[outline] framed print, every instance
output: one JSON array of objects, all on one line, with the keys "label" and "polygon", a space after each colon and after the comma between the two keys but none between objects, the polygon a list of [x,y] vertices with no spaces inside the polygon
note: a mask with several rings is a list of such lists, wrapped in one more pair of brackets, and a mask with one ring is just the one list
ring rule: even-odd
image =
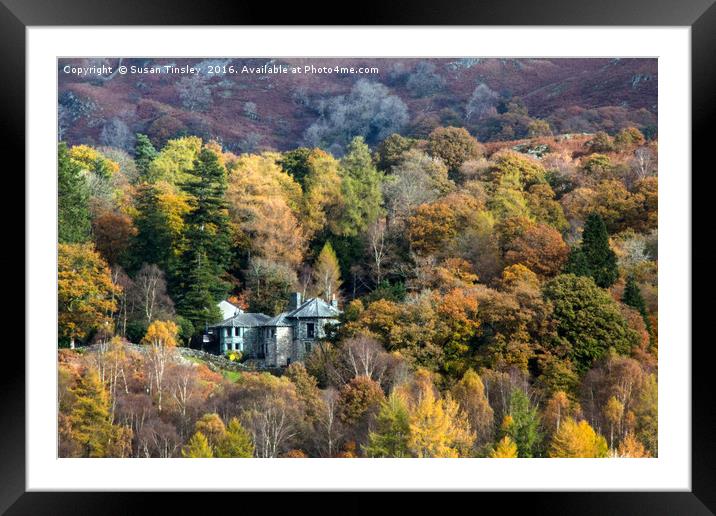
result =
[{"label": "framed print", "polygon": [[535,11],[535,6],[457,3],[445,11],[418,5],[399,13],[385,6],[378,20],[361,7],[353,26],[313,25],[296,17],[290,26],[251,7],[107,4],[5,1],[2,13],[9,148],[25,148],[26,278],[25,348],[9,350],[18,366],[4,378],[2,506],[10,514],[103,510],[134,512],[137,499],[113,491],[418,491],[522,492],[529,507],[564,507],[563,511],[710,514],[714,506],[713,408],[703,369],[709,365],[703,345],[691,338],[691,159],[703,151],[713,105],[714,8],[707,2],[643,7],[631,0],[613,8],[566,2]]}]

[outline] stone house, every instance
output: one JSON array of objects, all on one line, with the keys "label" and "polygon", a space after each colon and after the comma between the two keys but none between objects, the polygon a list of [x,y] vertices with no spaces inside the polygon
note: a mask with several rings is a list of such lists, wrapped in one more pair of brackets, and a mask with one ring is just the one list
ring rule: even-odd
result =
[{"label": "stone house", "polygon": [[335,298],[329,303],[320,298],[302,299],[301,293],[293,293],[290,297],[288,310],[273,317],[258,313],[247,313],[238,309],[236,314],[207,329],[207,342],[215,342],[214,349],[222,354],[230,350],[239,350],[246,357],[263,361],[264,365],[271,367],[286,366],[293,362],[303,361],[319,339],[326,337],[326,325],[338,323],[341,312],[338,308]]}]

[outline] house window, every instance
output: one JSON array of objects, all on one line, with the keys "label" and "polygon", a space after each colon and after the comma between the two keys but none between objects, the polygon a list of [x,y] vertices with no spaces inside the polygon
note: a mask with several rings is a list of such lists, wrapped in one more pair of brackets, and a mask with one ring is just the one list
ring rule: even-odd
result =
[{"label": "house window", "polygon": [[225,337],[229,337],[230,335],[230,328],[225,328]]},{"label": "house window", "polygon": [[271,337],[274,338],[275,338],[276,334],[276,328],[272,328],[271,331]]},{"label": "house window", "polygon": [[239,336],[239,327],[235,327],[234,330],[234,334],[235,336]]},{"label": "house window", "polygon": [[307,323],[306,326],[307,338],[315,338],[315,323]]},{"label": "house window", "polygon": [[309,342],[305,342],[305,353],[307,354],[311,352],[311,343]]}]

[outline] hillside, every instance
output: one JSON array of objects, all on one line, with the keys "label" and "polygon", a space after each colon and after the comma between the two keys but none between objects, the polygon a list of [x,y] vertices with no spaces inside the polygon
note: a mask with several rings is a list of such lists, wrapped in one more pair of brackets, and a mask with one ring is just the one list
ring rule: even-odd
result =
[{"label": "hillside", "polygon": [[[199,74],[110,73],[103,76],[80,76],[62,72],[66,66],[119,66],[121,60],[59,60],[60,137],[71,144],[86,143],[131,148],[133,133],[146,132],[157,146],[171,138],[189,133],[221,141],[228,150],[243,152],[271,149],[284,150],[305,144],[340,148],[346,140],[341,133],[361,133],[371,145],[392,131],[422,137],[438,125],[464,126],[482,141],[509,140],[535,134],[534,119],[546,120],[552,133],[607,131],[612,134],[629,124],[638,127],[648,136],[655,136],[657,113],[657,60],[651,59],[295,59],[257,59],[122,59],[123,66],[191,65],[203,69]],[[333,66],[377,67],[378,73],[356,74],[317,70]],[[272,67],[313,66],[316,70],[300,74],[275,73]],[[233,67],[238,73],[207,74],[208,66]],[[355,85],[362,81],[365,87],[359,92]]]}]

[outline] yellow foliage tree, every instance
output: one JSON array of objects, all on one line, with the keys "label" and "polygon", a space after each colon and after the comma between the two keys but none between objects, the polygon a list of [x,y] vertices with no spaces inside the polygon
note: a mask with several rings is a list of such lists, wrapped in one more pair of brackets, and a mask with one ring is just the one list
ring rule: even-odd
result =
[{"label": "yellow foliage tree", "polygon": [[125,457],[129,455],[131,448],[132,431],[126,427],[112,424],[109,409],[110,404],[108,394],[95,369],[89,369],[85,375],[79,380],[77,387],[71,390],[74,397],[70,414],[67,420],[70,432],[65,432],[74,444],[75,456],[86,457]]},{"label": "yellow foliage tree", "polygon": [[459,405],[449,394],[443,399],[436,396],[431,385],[421,390],[420,398],[411,415],[410,422],[410,436],[408,442],[408,448],[415,457],[458,457],[467,455],[475,439],[475,434],[470,430],[470,426],[466,416],[460,409]]},{"label": "yellow foliage tree", "polygon": [[202,146],[202,142],[201,138],[194,136],[185,137],[169,140],[156,157],[149,165],[148,178],[152,182],[160,180],[166,181],[173,185],[178,185],[189,179],[187,171],[192,170],[194,162],[198,156]]},{"label": "yellow foliage tree", "polygon": [[300,220],[300,214],[302,193],[300,185],[277,164],[281,156],[276,153],[264,153],[260,155],[243,155],[237,158],[234,164],[235,168],[230,172],[227,193],[230,219],[235,233],[235,240],[238,245],[254,255],[280,262],[296,267],[302,262],[306,245],[304,230]]},{"label": "yellow foliage tree", "polygon": [[549,457],[568,458],[602,458],[608,456],[608,446],[605,438],[595,432],[593,428],[584,420],[578,422],[570,418],[563,422],[553,436],[549,451]]},{"label": "yellow foliage tree", "polygon": [[150,365],[152,374],[152,381],[151,385],[156,388],[157,402],[157,408],[161,413],[164,386],[163,381],[168,363],[174,357],[174,349],[177,344],[178,327],[173,321],[165,321],[155,320],[150,324],[144,337],[142,340],[142,344],[150,346],[148,354],[148,361]]},{"label": "yellow foliage tree", "polygon": [[86,145],[73,146],[69,151],[70,159],[84,170],[96,174],[101,177],[107,178],[119,171],[119,164],[111,160],[95,149]]},{"label": "yellow foliage tree", "polygon": [[74,348],[75,340],[83,338],[92,330],[99,329],[111,331],[112,327],[111,315],[117,308],[115,297],[122,290],[112,282],[110,271],[106,263],[95,250],[92,243],[85,244],[58,244],[58,324],[60,337],[70,338],[70,347]]},{"label": "yellow foliage tree", "polygon": [[186,458],[212,458],[214,455],[211,447],[206,437],[200,432],[196,432],[191,438],[182,450],[182,456]]},{"label": "yellow foliage tree", "polygon": [[302,207],[303,212],[304,228],[309,239],[327,227],[333,234],[340,234],[339,222],[343,204],[342,181],[340,173],[340,163],[331,155],[319,149],[314,149],[308,159],[308,172],[304,179],[305,190]]},{"label": "yellow foliage tree", "polygon": [[625,437],[620,444],[615,455],[618,457],[627,458],[649,458],[651,455],[641,442],[638,440],[634,434],[630,432]]},{"label": "yellow foliage tree", "polygon": [[518,458],[518,453],[517,446],[512,439],[508,436],[504,436],[497,444],[497,445],[490,454],[490,458]]},{"label": "yellow foliage tree", "polygon": [[614,448],[614,436],[615,432],[621,424],[624,413],[624,405],[616,397],[612,396],[607,402],[606,406],[604,408],[604,416],[609,424],[610,436],[610,440],[609,442],[610,448]]},{"label": "yellow foliage tree", "polygon": [[468,369],[465,373],[460,381],[453,387],[452,392],[453,396],[467,416],[471,428],[476,435],[476,444],[483,444],[491,441],[493,437],[494,412],[490,405],[486,396],[483,382],[477,373],[473,369]]}]

